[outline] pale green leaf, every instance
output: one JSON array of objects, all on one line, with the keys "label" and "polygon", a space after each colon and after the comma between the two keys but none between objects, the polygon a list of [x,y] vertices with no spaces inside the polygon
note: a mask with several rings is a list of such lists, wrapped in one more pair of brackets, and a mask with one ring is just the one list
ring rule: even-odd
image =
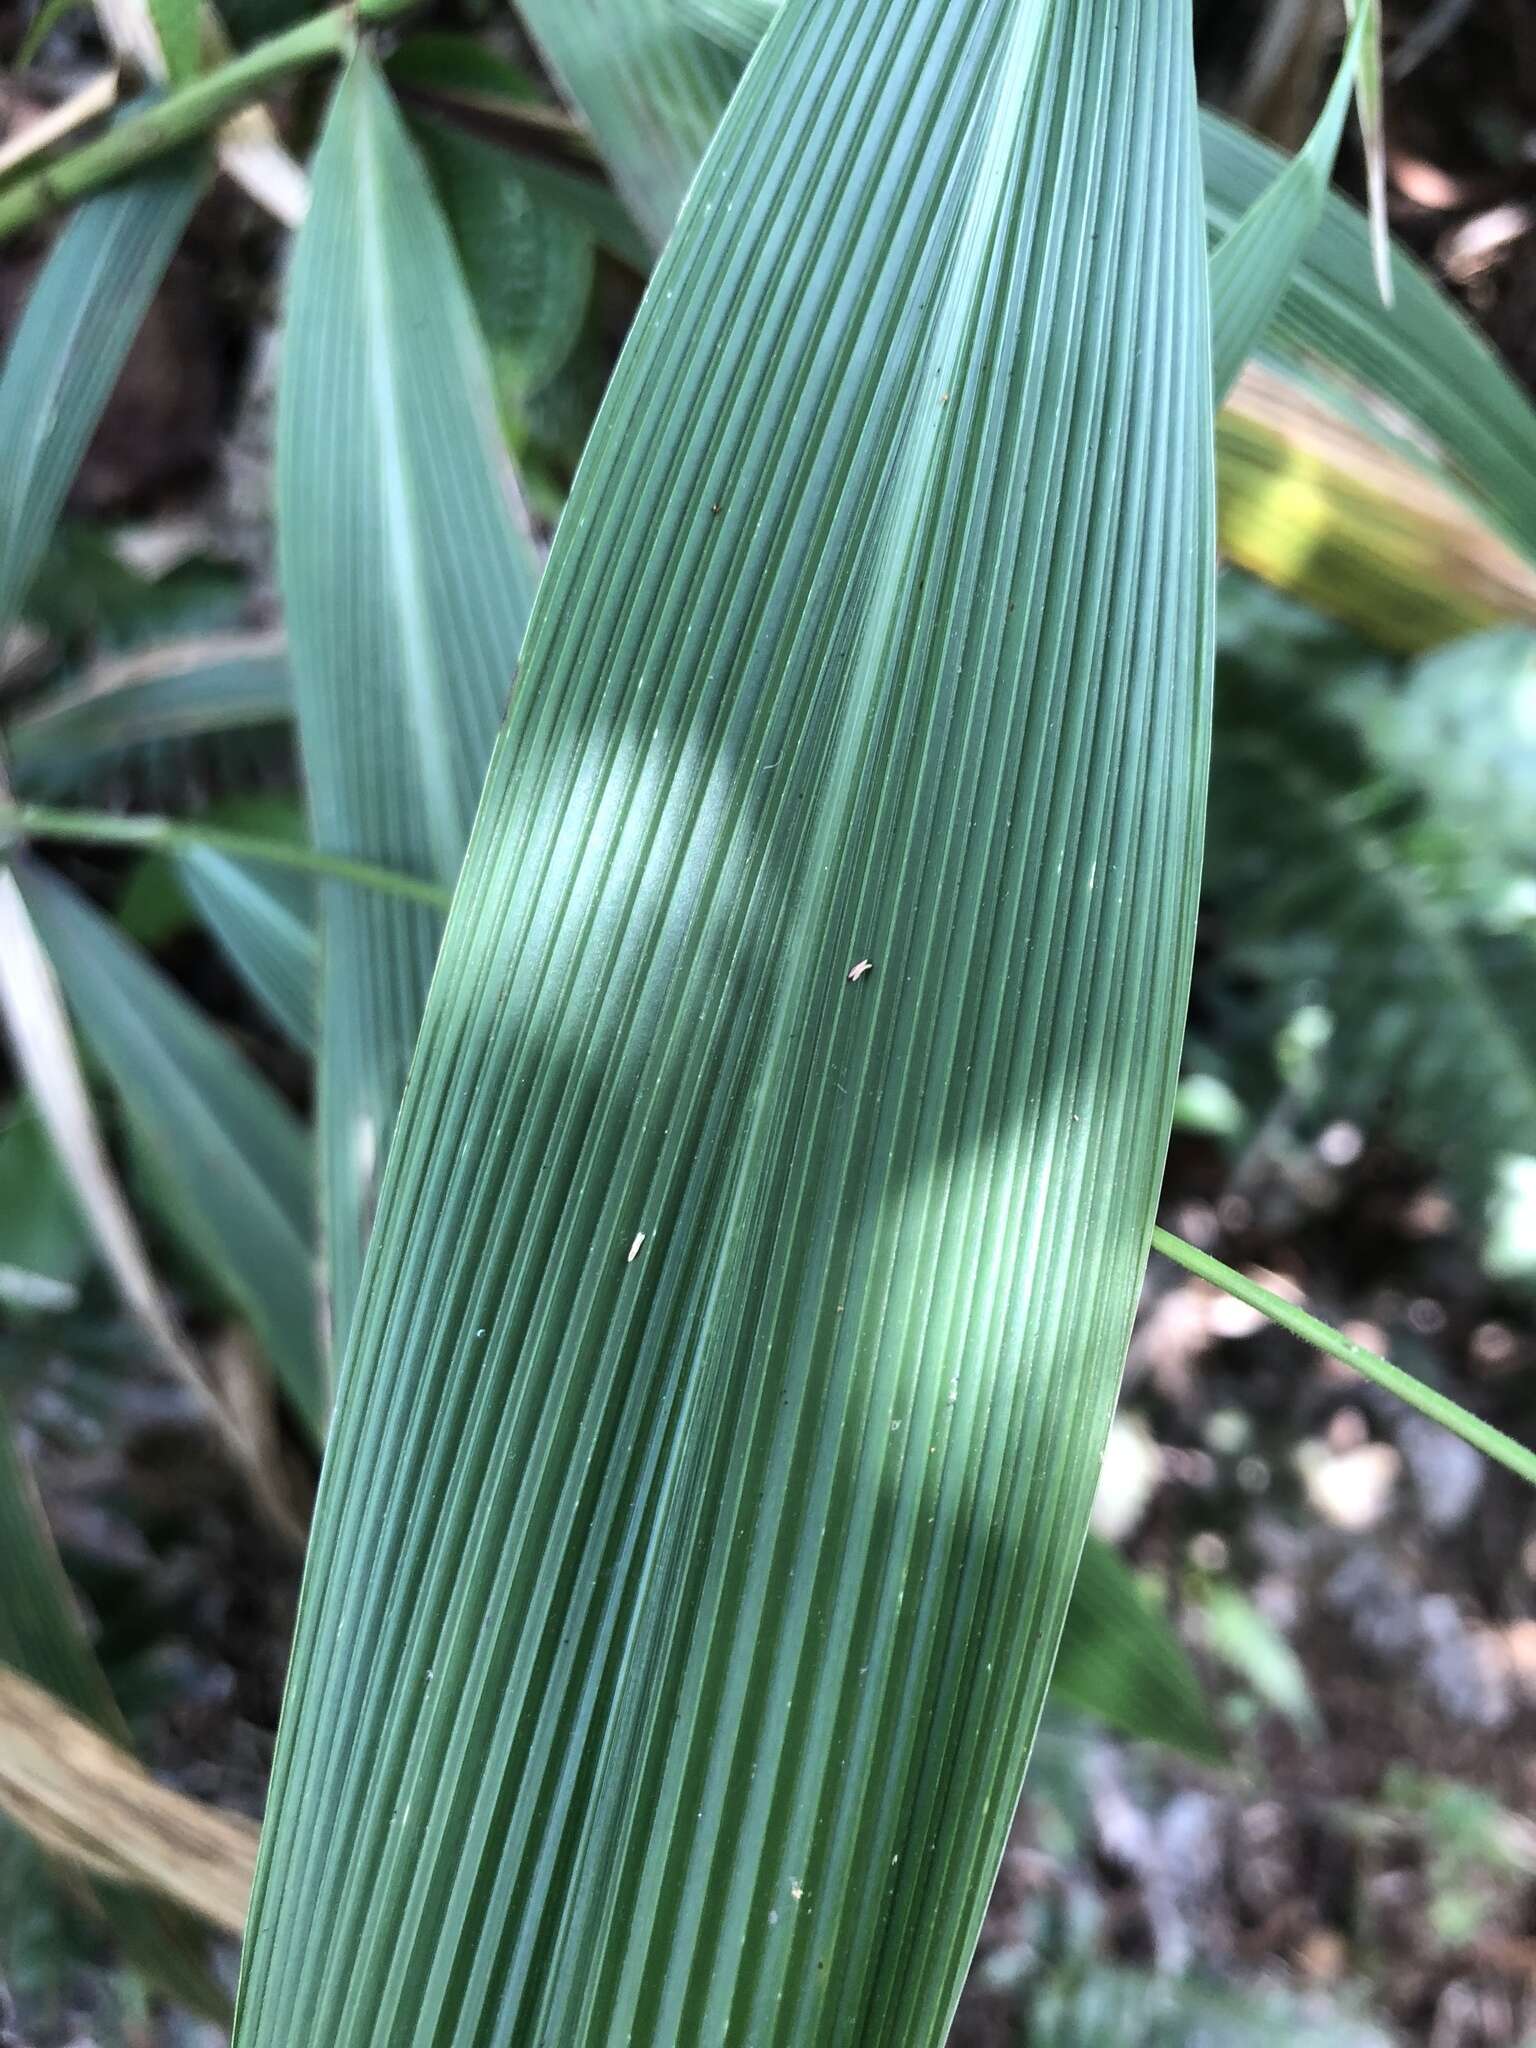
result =
[{"label": "pale green leaf", "polygon": [[1144,1263],[1172,1102],[1192,940],[1205,769],[1213,499],[1206,274],[1187,10],[1179,0],[795,2],[746,74],[627,343],[557,536],[451,916],[386,1177],[324,1475],[245,1960],[238,2048],[710,2042],[940,2042],[1006,1837],[1069,1598]]},{"label": "pale green leaf", "polygon": [[[536,559],[517,512],[500,444],[485,352],[449,237],[420,161],[370,57],[360,54],[342,76],[313,166],[313,202],[293,258],[280,394],[277,492],[281,580],[305,770],[318,849],[453,883],[512,676],[536,576]],[[339,1351],[348,1324],[382,1168],[436,953],[441,922],[434,912],[330,882],[322,887],[319,1087],[322,1203],[334,1342]]]},{"label": "pale green leaf", "polygon": [[298,1046],[312,1051],[316,1036],[315,1006],[319,963],[313,885],[309,878],[268,865],[258,868],[211,847],[191,847],[178,855],[176,864],[181,885],[233,968],[280,1029]]},{"label": "pale green leaf", "polygon": [[0,631],[13,621],[24,600],[82,458],[125,357],[201,191],[204,176],[200,158],[169,160],[133,180],[84,202],[64,229],[29,297],[0,372]]},{"label": "pale green leaf", "polygon": [[253,1330],[297,1415],[317,1441],[323,1425],[324,1404],[311,1245],[311,1169],[308,1139],[294,1114],[201,1013],[81,895],[39,863],[17,863],[25,903],[47,949],[83,1041],[103,1070],[150,1163],[180,1236]]},{"label": "pale green leaf", "polygon": [[172,87],[184,84],[195,78],[200,68],[201,44],[201,0],[145,0],[156,38],[164,60],[166,77]]}]

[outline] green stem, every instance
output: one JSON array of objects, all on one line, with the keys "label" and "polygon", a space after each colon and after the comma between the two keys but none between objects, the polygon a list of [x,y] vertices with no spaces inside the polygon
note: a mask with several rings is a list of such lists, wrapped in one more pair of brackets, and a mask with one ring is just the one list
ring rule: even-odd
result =
[{"label": "green stem", "polygon": [[1310,1345],[1345,1364],[1536,1487],[1536,1454],[1402,1369],[1356,1343],[1316,1317],[1257,1284],[1215,1258],[1162,1229],[1153,1230],[1152,1247],[1189,1272],[1233,1296]]},{"label": "green stem", "polygon": [[338,6],[267,40],[214,71],[173,92],[41,170],[16,181],[0,192],[0,238],[14,233],[149,162],[201,136],[296,72],[349,52],[360,24],[384,20],[403,11],[413,0],[356,0],[356,5]]},{"label": "green stem", "polygon": [[129,846],[145,850],[174,852],[204,847],[241,859],[336,879],[445,911],[452,893],[440,884],[395,870],[293,844],[201,824],[190,824],[159,817],[130,817],[45,806],[0,804],[0,834],[8,830],[29,839]]}]

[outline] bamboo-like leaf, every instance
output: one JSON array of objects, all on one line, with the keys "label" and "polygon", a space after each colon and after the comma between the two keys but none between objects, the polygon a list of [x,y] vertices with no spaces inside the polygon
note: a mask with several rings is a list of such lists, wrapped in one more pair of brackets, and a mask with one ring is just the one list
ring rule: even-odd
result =
[{"label": "bamboo-like leaf", "polygon": [[28,863],[19,868],[25,902],[51,958],[85,1042],[102,1066],[154,1168],[156,1185],[187,1244],[250,1323],[298,1416],[318,1442],[325,1410],[310,1248],[312,1205],[309,1144],[296,1117],[198,1010],[86,900],[42,866]]},{"label": "bamboo-like leaf", "polygon": [[111,1882],[140,1884],[225,1933],[242,1933],[256,1851],[257,1825],[243,1816],[220,1811],[156,1783],[131,1755],[19,1673],[0,1665],[0,1807],[54,1855]]},{"label": "bamboo-like leaf", "polygon": [[741,68],[738,57],[688,24],[673,0],[518,0],[518,11],[557,80],[588,125],[617,186],[654,251],[665,241],[696,169],[728,103]]},{"label": "bamboo-like leaf", "polygon": [[50,696],[12,721],[5,732],[15,781],[21,790],[56,792],[79,787],[100,768],[142,748],[280,724],[292,716],[292,695],[281,634],[234,634],[178,641],[98,664],[77,683]]},{"label": "bamboo-like leaf", "polygon": [[125,1304],[162,1367],[183,1383],[213,1419],[221,1413],[198,1361],[162,1295],[95,1120],[55,973],[39,940],[18,883],[13,862],[0,873],[0,1006],[15,1067],[29,1088],[83,1215]]},{"label": "bamboo-like leaf", "polygon": [[[0,1403],[0,1552],[6,1563],[0,1595],[0,1664],[24,1675],[126,1749],[129,1731],[89,1642],[30,1475],[15,1444],[10,1419]],[[195,2009],[223,2018],[228,2004],[208,1969],[205,1940],[185,1916],[131,1889],[110,1883],[97,1889],[96,1897],[128,1961]]]},{"label": "bamboo-like leaf", "polygon": [[1101,1719],[1128,1735],[1183,1750],[1201,1760],[1218,1761],[1224,1752],[1199,1680],[1170,1622],[1149,1601],[1113,1547],[1090,1534],[1083,1553],[1052,1682],[1052,1695]]},{"label": "bamboo-like leaf", "polygon": [[[370,58],[361,55],[342,77],[313,167],[314,203],[294,254],[280,396],[277,488],[281,578],[316,846],[453,884],[513,671],[537,572],[503,467],[487,362],[451,242],[421,164]],[[322,1207],[337,1355],[348,1324],[384,1162],[441,930],[434,912],[329,883],[323,887],[319,1078]]]},{"label": "bamboo-like leaf", "polygon": [[1139,1283],[1171,1110],[1197,886],[1214,532],[1206,277],[1187,10],[1176,0],[796,3],[750,67],[629,338],[555,543],[446,936],[391,1157],[324,1474],[245,1961],[238,2048],[367,2044],[938,2042],[958,1990],[1009,1824],[1074,1577]]},{"label": "bamboo-like leaf", "polygon": [[313,1050],[316,1035],[315,1014],[318,956],[313,885],[304,877],[270,867],[260,869],[207,847],[195,847],[178,856],[177,870],[184,889],[232,966],[277,1025],[297,1046]]},{"label": "bamboo-like leaf", "polygon": [[1376,0],[1360,0],[1331,92],[1305,145],[1217,245],[1211,256],[1211,303],[1213,390],[1217,404],[1222,403],[1278,304],[1321,216],[1366,41],[1378,21]]},{"label": "bamboo-like leaf", "polygon": [[64,229],[29,299],[0,374],[0,629],[12,621],[24,598],[111,388],[203,186],[201,159],[168,160],[130,183],[86,201]]}]

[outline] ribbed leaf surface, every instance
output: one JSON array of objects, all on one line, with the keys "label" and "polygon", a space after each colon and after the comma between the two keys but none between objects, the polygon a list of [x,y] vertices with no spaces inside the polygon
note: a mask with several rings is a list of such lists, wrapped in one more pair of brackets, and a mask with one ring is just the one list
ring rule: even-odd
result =
[{"label": "ribbed leaf surface", "polygon": [[31,294],[0,374],[0,628],[11,622],[24,598],[121,366],[203,186],[203,163],[196,157],[177,159],[84,203],[65,227]]},{"label": "ribbed leaf surface", "polygon": [[295,1115],[196,1008],[85,899],[39,863],[18,865],[24,897],[86,1045],[104,1070],[153,1167],[157,1188],[177,1222],[179,1234],[251,1325],[299,1418],[318,1442],[325,1412],[310,1247],[312,1206],[310,1147]]},{"label": "ribbed leaf surface", "polygon": [[1148,1241],[1181,1034],[1198,864],[1214,533],[1206,284],[1187,13],[1178,0],[810,0],[778,25],[734,102],[625,350],[556,542],[450,921],[384,1190],[325,1472],[246,1959],[239,2045],[935,2042],[954,2002],[1010,1820],[1072,1584]]},{"label": "ribbed leaf surface", "polygon": [[[281,578],[304,762],[319,847],[453,883],[516,661],[536,577],[535,554],[515,518],[484,353],[451,243],[424,172],[385,87],[365,54],[342,77],[313,166],[313,202],[293,259],[280,396],[277,488]],[[383,1164],[437,947],[440,923],[434,912],[333,883],[322,888],[320,1100],[323,1213],[337,1354],[350,1316]]]}]

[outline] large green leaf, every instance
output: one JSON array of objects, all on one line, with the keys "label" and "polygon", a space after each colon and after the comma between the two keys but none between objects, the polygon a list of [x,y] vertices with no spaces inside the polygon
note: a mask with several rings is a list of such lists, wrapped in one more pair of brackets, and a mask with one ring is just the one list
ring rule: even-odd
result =
[{"label": "large green leaf", "polygon": [[106,1074],[152,1166],[156,1185],[182,1237],[253,1329],[297,1414],[317,1441],[325,1417],[311,1254],[310,1147],[300,1122],[206,1018],[81,895],[39,863],[17,863],[25,902],[54,966],[82,1038]]},{"label": "large green leaf", "polygon": [[[277,487],[281,577],[292,672],[317,847],[453,883],[515,664],[536,576],[536,557],[515,513],[483,347],[447,231],[416,153],[369,57],[362,55],[343,75],[313,166],[313,204],[293,257],[280,395]],[[441,921],[433,911],[333,883],[322,887],[319,1087],[323,1212],[334,1342],[339,1353],[350,1317],[382,1169],[437,948]]]},{"label": "large green leaf", "polygon": [[745,77],[626,346],[557,538],[448,928],[387,1173],[325,1469],[245,1960],[239,2047],[626,2042],[937,2042],[958,1990],[1008,1827],[1065,1613],[1141,1275],[1171,1108],[1191,945],[1205,770],[1213,500],[1206,278],[1187,11],[1178,0],[859,0],[795,5]]},{"label": "large green leaf", "polygon": [[0,629],[12,621],[25,596],[113,384],[203,186],[201,158],[170,161],[82,205],[63,232],[33,290],[0,372]]},{"label": "large green leaf", "polygon": [[[14,1440],[10,1415],[0,1402],[0,1554],[6,1562],[0,1589],[0,1663],[23,1673],[126,1748],[130,1733],[88,1638],[29,1473]],[[195,2009],[223,2018],[229,2004],[208,1967],[206,1938],[188,1916],[151,1897],[112,1883],[91,1888],[127,1961]]]}]

